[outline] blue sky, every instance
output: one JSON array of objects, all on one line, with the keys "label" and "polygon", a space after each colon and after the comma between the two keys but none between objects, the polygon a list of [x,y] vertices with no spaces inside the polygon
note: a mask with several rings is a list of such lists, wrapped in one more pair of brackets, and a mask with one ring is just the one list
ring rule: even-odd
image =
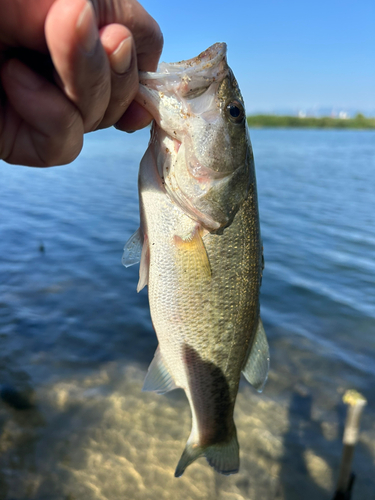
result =
[{"label": "blue sky", "polygon": [[375,116],[375,0],[298,0],[247,0],[215,0],[139,0],[142,4],[159,23],[164,34],[165,44],[162,60],[170,62],[193,57],[213,43],[224,40],[228,45],[228,60],[239,82],[249,112],[279,112],[305,109],[309,110],[325,108],[329,109],[359,111]]}]

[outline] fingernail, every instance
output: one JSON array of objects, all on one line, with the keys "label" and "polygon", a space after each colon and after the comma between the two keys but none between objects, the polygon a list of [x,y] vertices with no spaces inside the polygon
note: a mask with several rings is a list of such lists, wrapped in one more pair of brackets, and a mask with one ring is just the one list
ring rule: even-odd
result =
[{"label": "fingernail", "polygon": [[88,0],[85,6],[82,11],[78,19],[76,27],[79,42],[82,48],[86,53],[90,54],[94,49],[96,45],[99,38],[98,28],[96,22],[95,13],[92,5]]},{"label": "fingernail", "polygon": [[130,36],[122,41],[115,50],[109,57],[112,70],[119,74],[123,74],[129,70],[131,64],[132,54],[132,37]]},{"label": "fingernail", "polygon": [[42,87],[45,82],[45,80],[41,77],[28,68],[21,64],[15,60],[12,60],[7,66],[6,70],[9,77],[17,82],[21,86],[30,90],[35,91]]}]

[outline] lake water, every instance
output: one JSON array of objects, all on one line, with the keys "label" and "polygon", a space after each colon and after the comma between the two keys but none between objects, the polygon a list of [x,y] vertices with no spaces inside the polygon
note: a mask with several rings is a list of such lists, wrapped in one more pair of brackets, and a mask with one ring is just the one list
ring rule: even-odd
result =
[{"label": "lake water", "polygon": [[0,164],[0,484],[1,500],[101,500],[176,499],[239,500],[244,499],[331,500],[337,478],[346,408],[341,399],[346,389],[358,389],[367,399],[353,466],[357,476],[352,500],[375,499],[375,137],[374,131],[251,130],[257,173],[262,232],[266,261],[261,296],[261,311],[271,350],[271,375],[262,396],[241,382],[235,415],[241,452],[241,473],[228,477],[218,476],[202,458],[188,468],[181,480],[172,475],[190,431],[190,409],[181,390],[162,396],[141,392],[142,381],[157,344],[149,316],[147,290],[136,293],[138,266],[126,269],[121,266],[122,246],[139,225],[137,194],[137,169],[148,140],[148,129],[129,136],[111,129],[87,135],[83,152],[72,165],[44,170]]}]

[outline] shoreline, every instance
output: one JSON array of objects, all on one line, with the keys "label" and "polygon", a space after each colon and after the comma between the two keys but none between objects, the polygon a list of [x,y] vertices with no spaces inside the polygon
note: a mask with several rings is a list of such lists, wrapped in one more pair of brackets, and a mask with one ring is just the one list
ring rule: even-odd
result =
[{"label": "shoreline", "polygon": [[360,114],[353,118],[348,118],[316,117],[303,117],[283,115],[273,115],[260,114],[256,115],[247,115],[247,123],[249,127],[258,128],[300,128],[323,129],[338,129],[375,130],[375,118],[368,118]]}]

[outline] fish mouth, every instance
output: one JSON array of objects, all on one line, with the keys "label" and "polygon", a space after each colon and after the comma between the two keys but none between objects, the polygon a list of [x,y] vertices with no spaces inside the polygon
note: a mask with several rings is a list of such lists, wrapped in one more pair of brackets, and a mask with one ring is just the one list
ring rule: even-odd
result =
[{"label": "fish mouth", "polygon": [[218,83],[222,81],[228,73],[229,70],[226,59],[227,47],[225,43],[216,43],[197,56],[191,59],[173,63],[160,63],[157,72],[139,72],[139,89],[135,99],[139,104],[149,111],[156,121],[160,122],[160,112],[159,108],[163,99],[170,95],[174,95],[181,100],[192,99],[201,95],[214,83]]},{"label": "fish mouth", "polygon": [[148,80],[162,79],[164,81],[179,75],[183,74],[187,76],[195,75],[201,72],[208,72],[213,69],[218,67],[220,62],[226,58],[227,46],[225,43],[215,43],[197,56],[188,60],[172,63],[160,63],[157,72],[140,72],[139,74],[140,84],[147,84]]}]

